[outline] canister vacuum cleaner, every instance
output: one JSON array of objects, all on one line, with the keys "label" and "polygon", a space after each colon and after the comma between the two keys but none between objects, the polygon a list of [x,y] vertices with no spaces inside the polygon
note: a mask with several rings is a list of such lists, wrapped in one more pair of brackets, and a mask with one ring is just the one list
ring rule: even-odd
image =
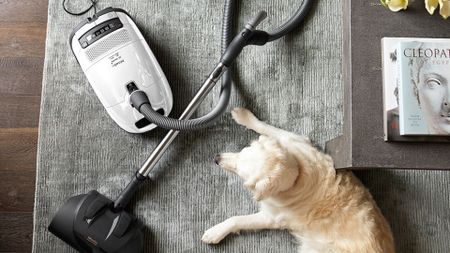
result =
[{"label": "canister vacuum cleaner", "polygon": [[137,87],[148,96],[150,103],[154,109],[163,115],[168,116],[172,108],[173,103],[171,89],[163,72],[156,59],[138,28],[128,14],[124,10],[108,8],[99,12],[92,18],[80,24],[75,28],[70,37],[70,46],[83,71],[96,94],[112,119],[123,129],[132,133],[143,133],[155,128],[156,124],[151,124],[143,115],[133,108],[129,101],[130,97],[129,93],[132,88]]},{"label": "canister vacuum cleaner", "polygon": [[[60,208],[49,225],[49,231],[80,252],[97,253],[133,253],[142,252],[144,246],[143,233],[144,225],[131,214],[125,210],[136,191],[146,180],[149,174],[180,131],[201,129],[213,124],[226,110],[230,98],[232,81],[230,67],[246,45],[261,46],[284,36],[300,25],[311,9],[314,0],[304,0],[293,16],[283,25],[271,32],[256,30],[257,26],[267,17],[266,12],[262,11],[253,17],[234,38],[231,33],[233,13],[236,4],[236,0],[225,0],[222,33],[222,55],[219,62],[189,104],[178,120],[168,117],[173,105],[172,94],[167,80],[156,59],[130,15],[121,9],[109,8],[100,11],[77,26],[70,37],[70,45],[75,56],[92,87],[111,118],[123,129],[132,133],[140,133],[149,131],[157,126],[170,130],[132,178],[127,186],[114,201],[95,191],[72,197]],[[221,78],[222,80],[219,102],[215,108],[205,116],[195,119],[189,119],[207,95]],[[95,8],[95,1],[91,6]]]}]

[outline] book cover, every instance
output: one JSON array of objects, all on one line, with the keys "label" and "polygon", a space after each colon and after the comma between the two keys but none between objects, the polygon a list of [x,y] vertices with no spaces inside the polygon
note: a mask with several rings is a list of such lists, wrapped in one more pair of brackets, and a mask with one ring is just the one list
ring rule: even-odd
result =
[{"label": "book cover", "polygon": [[432,43],[437,42],[446,42],[450,41],[446,39],[407,38],[405,37],[386,37],[381,40],[383,83],[382,89],[383,89],[383,113],[384,140],[391,142],[393,141],[398,142],[450,142],[450,136],[433,136],[429,135],[421,136],[417,135],[413,136],[400,135],[400,124],[399,115],[400,111],[399,106],[399,88],[400,84],[399,75],[399,62],[400,60],[398,56],[399,47],[400,43],[404,42],[419,41]]},{"label": "book cover", "polygon": [[397,55],[399,71],[399,107],[400,135],[445,136],[450,136],[450,40],[444,41],[417,41],[400,42],[398,46],[398,51]]}]

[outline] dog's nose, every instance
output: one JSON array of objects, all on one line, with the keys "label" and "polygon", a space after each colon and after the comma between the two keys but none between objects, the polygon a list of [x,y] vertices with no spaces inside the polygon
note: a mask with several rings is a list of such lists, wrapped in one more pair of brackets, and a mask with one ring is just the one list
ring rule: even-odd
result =
[{"label": "dog's nose", "polygon": [[216,155],[214,158],[214,161],[216,165],[219,165],[221,158],[221,156],[220,155]]}]

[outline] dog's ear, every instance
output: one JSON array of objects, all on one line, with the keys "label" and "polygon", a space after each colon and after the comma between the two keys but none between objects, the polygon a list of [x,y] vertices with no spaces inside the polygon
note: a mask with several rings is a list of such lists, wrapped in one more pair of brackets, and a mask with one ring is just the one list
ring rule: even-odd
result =
[{"label": "dog's ear", "polygon": [[267,198],[273,194],[274,193],[275,185],[274,180],[270,177],[266,177],[258,182],[255,186],[254,191],[254,198],[256,201],[260,201]]},{"label": "dog's ear", "polygon": [[289,189],[293,186],[299,174],[298,168],[295,166],[288,166],[285,161],[278,160],[274,168],[271,169],[269,174],[265,177],[264,177],[255,184],[254,191],[254,197],[256,201],[262,200]]}]

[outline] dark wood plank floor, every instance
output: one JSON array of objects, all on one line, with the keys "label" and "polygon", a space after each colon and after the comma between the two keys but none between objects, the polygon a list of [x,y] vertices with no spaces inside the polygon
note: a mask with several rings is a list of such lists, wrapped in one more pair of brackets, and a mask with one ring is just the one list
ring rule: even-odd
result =
[{"label": "dark wood plank floor", "polygon": [[35,186],[36,154],[42,74],[44,55],[47,14],[47,0],[9,0],[0,2],[0,181],[0,252],[16,253],[21,252],[31,252],[32,241],[33,207]]}]

